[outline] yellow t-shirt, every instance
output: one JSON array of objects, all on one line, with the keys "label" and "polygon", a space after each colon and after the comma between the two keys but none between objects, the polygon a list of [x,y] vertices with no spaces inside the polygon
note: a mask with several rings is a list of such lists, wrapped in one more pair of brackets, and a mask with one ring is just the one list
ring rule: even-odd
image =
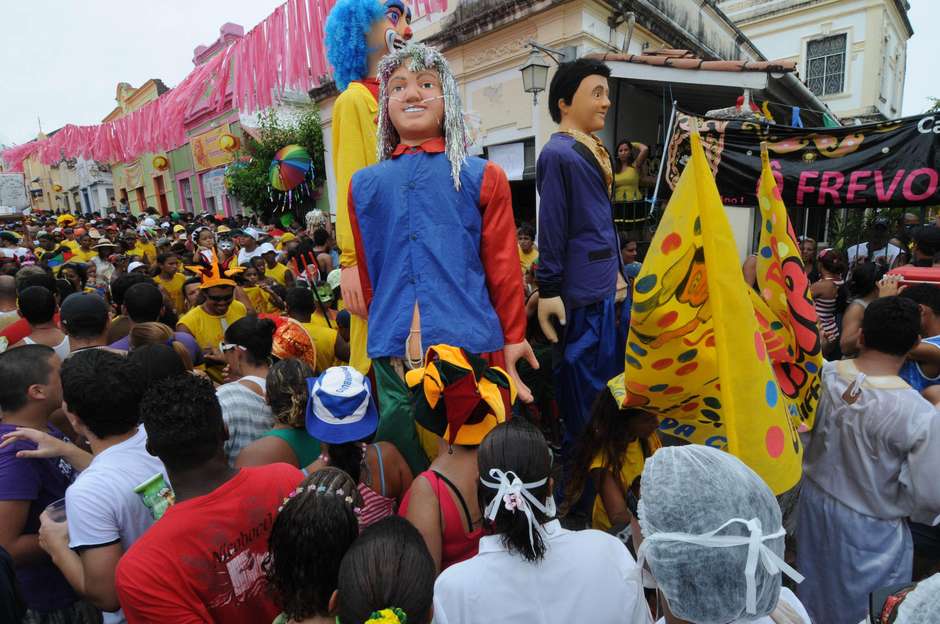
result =
[{"label": "yellow t-shirt", "polygon": [[533,263],[537,261],[539,257],[538,249],[533,245],[532,249],[527,254],[518,246],[518,250],[521,266],[524,273],[529,271]]},{"label": "yellow t-shirt", "polygon": [[[233,300],[225,316],[216,316],[208,314],[201,305],[190,310],[179,319],[179,325],[183,325],[194,337],[201,349],[217,348],[224,339],[225,330],[235,322],[246,315],[246,308],[240,301]],[[221,382],[223,366],[207,366],[207,372],[213,381]]]},{"label": "yellow t-shirt", "polygon": [[74,251],[70,261],[75,262],[86,263],[90,262],[93,258],[97,256],[97,251],[90,249],[88,251],[84,251],[80,247],[75,251]]},{"label": "yellow t-shirt", "polygon": [[615,173],[614,178],[614,184],[615,190],[614,197],[614,201],[637,201],[643,198],[639,188],[640,177],[637,169],[632,166],[627,166],[619,173]]},{"label": "yellow t-shirt", "polygon": [[277,262],[273,268],[267,267],[265,269],[265,276],[273,279],[282,286],[287,286],[285,275],[289,270],[286,265]]},{"label": "yellow t-shirt", "polygon": [[260,314],[265,313],[272,313],[280,311],[273,305],[269,294],[258,286],[244,286],[242,288],[252,305],[256,313]]},{"label": "yellow t-shirt", "polygon": [[65,239],[58,246],[66,246],[71,250],[73,254],[80,252],[80,245],[77,241]]},{"label": "yellow t-shirt", "polygon": [[318,304],[316,304],[315,310],[311,317],[311,323],[320,327],[337,330],[337,325],[335,319],[331,314],[329,324]]},{"label": "yellow t-shirt", "polygon": [[154,282],[165,290],[169,296],[177,313],[182,313],[184,309],[184,298],[183,287],[186,280],[185,276],[178,272],[169,280],[164,280],[159,274],[153,278]]},{"label": "yellow t-shirt", "polygon": [[321,373],[328,368],[337,364],[335,353],[335,346],[338,334],[337,330],[328,328],[312,322],[307,323],[301,323],[314,343],[316,348],[317,373]]},{"label": "yellow t-shirt", "polygon": [[147,263],[153,263],[156,259],[156,249],[154,244],[150,243],[141,243],[138,241],[128,254],[138,256]]},{"label": "yellow t-shirt", "polygon": [[[620,475],[621,482],[625,487],[629,488],[637,477],[641,475],[645,464],[645,460],[639,440],[636,440],[628,444]],[[592,516],[592,525],[594,529],[606,531],[612,527],[603,503],[602,497],[598,494],[595,499]],[[658,436],[654,434],[647,439],[652,454],[662,446]],[[594,458],[590,466],[590,470],[604,468],[605,462],[603,456],[599,455]]]}]

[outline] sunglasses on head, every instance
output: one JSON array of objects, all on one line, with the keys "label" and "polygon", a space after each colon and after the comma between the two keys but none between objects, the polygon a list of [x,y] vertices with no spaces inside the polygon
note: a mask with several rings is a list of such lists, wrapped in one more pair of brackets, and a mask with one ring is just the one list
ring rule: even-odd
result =
[{"label": "sunglasses on head", "polygon": [[240,345],[231,343],[219,342],[219,351],[223,354],[235,349],[246,350],[246,348]]},{"label": "sunglasses on head", "polygon": [[221,303],[233,300],[234,292],[226,295],[206,295],[207,298],[212,301]]}]

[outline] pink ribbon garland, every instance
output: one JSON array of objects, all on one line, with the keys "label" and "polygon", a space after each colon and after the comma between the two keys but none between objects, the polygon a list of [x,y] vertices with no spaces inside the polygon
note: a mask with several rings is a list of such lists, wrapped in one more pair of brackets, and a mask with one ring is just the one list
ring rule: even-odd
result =
[{"label": "pink ribbon garland", "polygon": [[[178,86],[137,110],[114,121],[88,126],[66,125],[50,137],[3,150],[2,157],[13,171],[22,171],[23,160],[35,154],[43,164],[52,165],[65,158],[82,157],[104,162],[127,162],[143,154],[174,149],[186,142],[186,122],[209,111],[220,112],[232,106],[246,113],[269,107],[289,88],[305,92],[321,83],[321,78],[330,72],[323,43],[326,16],[336,0],[288,0],[243,37],[203,64],[193,69]],[[448,0],[417,0],[416,15],[447,10]]]}]

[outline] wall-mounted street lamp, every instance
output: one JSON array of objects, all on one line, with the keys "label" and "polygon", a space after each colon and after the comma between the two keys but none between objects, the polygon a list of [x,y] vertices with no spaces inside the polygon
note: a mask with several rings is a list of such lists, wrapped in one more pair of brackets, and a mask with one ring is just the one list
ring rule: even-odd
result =
[{"label": "wall-mounted street lamp", "polygon": [[546,89],[549,66],[541,53],[548,54],[557,65],[568,60],[568,53],[563,50],[543,46],[533,41],[529,41],[525,44],[532,49],[525,63],[520,69],[522,75],[524,92],[533,93],[533,104],[537,105],[537,94]]}]

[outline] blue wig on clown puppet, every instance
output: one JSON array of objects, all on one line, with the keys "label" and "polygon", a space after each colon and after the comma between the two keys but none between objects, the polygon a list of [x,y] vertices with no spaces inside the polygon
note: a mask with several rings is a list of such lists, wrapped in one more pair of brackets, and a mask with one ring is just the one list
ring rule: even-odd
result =
[{"label": "blue wig on clown puppet", "polygon": [[[338,0],[328,15],[325,27],[325,41],[328,60],[333,67],[336,86],[341,92],[334,104],[332,112],[332,137],[331,146],[336,195],[336,240],[340,248],[341,284],[344,303],[362,300],[362,293],[356,268],[356,249],[350,228],[347,204],[349,182],[355,172],[377,162],[376,142],[378,105],[378,83],[376,79],[378,63],[385,54],[402,47],[413,35],[410,27],[411,11],[401,0]],[[366,352],[367,329],[366,318],[353,314],[351,318],[350,329],[351,365],[365,375],[371,365]]]}]

